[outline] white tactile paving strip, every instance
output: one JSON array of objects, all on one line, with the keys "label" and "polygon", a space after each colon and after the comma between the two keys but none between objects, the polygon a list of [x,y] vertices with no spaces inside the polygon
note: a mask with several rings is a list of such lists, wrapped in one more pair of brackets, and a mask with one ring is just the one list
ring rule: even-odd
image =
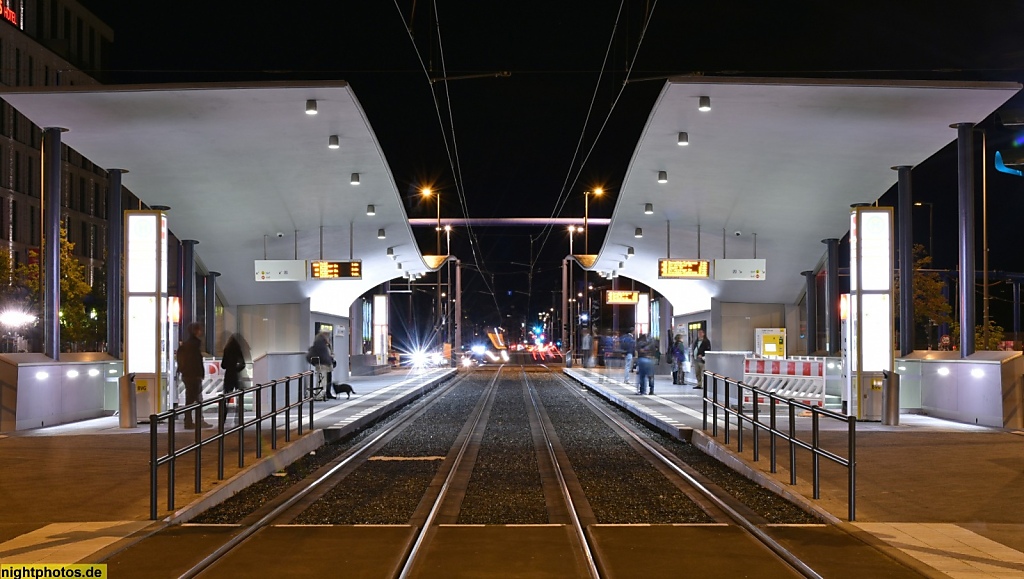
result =
[{"label": "white tactile paving strip", "polygon": [[943,573],[955,579],[1006,578],[1024,578],[1024,553],[1011,548],[954,524],[944,523],[853,523],[857,527],[869,532],[890,545]]},{"label": "white tactile paving strip", "polygon": [[56,564],[65,564],[78,562],[99,550],[127,537],[151,524],[151,521],[108,521],[106,522],[86,522],[52,523],[29,533],[24,534],[0,544],[0,562],[5,563],[30,564],[49,563]]}]

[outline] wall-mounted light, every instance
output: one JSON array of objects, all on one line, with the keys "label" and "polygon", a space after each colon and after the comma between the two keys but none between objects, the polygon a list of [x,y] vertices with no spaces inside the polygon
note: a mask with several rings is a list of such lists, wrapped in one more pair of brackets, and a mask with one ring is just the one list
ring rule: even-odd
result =
[{"label": "wall-mounted light", "polygon": [[387,256],[392,259],[395,259],[396,255],[395,257],[394,247],[388,247],[387,250]]},{"label": "wall-mounted light", "polygon": [[947,376],[951,373],[948,367],[942,367],[938,368],[937,373],[942,376]]},{"label": "wall-mounted light", "polygon": [[688,132],[678,132],[677,145],[682,146],[688,146],[689,142],[688,141]]},{"label": "wall-mounted light", "polygon": [[328,145],[329,149],[340,149],[340,140],[338,135],[331,135],[329,138],[329,143]]},{"label": "wall-mounted light", "polygon": [[375,206],[371,204],[367,205],[366,214],[368,216],[373,216],[376,214],[375,211]]},{"label": "wall-mounted light", "polygon": [[644,207],[644,214],[648,215],[652,215],[654,212],[652,203],[646,203]]},{"label": "wall-mounted light", "polygon": [[306,106],[305,111],[307,115],[315,115],[318,113],[317,106],[317,101],[312,99],[306,100]]},{"label": "wall-mounted light", "polygon": [[66,376],[69,378],[75,378],[79,376],[79,372],[76,370],[71,370],[67,371]]},{"label": "wall-mounted light", "polygon": [[637,227],[636,229],[635,227],[634,237],[639,239],[643,237],[643,233],[642,228]]},{"label": "wall-mounted light", "polygon": [[632,258],[635,254],[635,249],[631,246],[627,248],[626,258],[628,259]]},{"label": "wall-mounted light", "polygon": [[711,104],[709,96],[700,96],[699,99],[698,110],[702,112],[707,112],[711,110]]},{"label": "wall-mounted light", "polygon": [[980,368],[975,368],[970,371],[972,377],[977,378],[982,378],[986,375],[985,374],[984,370]]},{"label": "wall-mounted light", "polygon": [[379,228],[377,234],[377,238],[380,239],[386,239],[386,234],[385,229],[381,228]]},{"label": "wall-mounted light", "polygon": [[663,184],[668,182],[667,172],[665,171],[659,171],[658,173],[657,182]]},{"label": "wall-mounted light", "polygon": [[88,371],[88,376],[92,377],[96,377],[99,376],[100,372],[98,369],[93,368]]},{"label": "wall-mounted light", "polygon": [[49,376],[48,372],[43,371],[39,371],[35,374],[35,378],[38,380],[43,380],[47,379]]},{"label": "wall-mounted light", "polygon": [[350,184],[353,185],[359,185],[360,183],[360,174],[358,173],[352,173],[350,179]]}]

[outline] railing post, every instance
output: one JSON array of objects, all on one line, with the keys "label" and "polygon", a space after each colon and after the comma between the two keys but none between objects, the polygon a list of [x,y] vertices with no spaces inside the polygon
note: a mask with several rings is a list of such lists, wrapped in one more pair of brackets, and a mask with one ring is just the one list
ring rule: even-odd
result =
[{"label": "railing post", "polygon": [[173,411],[169,419],[168,426],[168,446],[169,450],[168,475],[168,510],[173,511],[174,509],[175,478],[176,456],[177,458],[175,437],[176,425],[176,420],[178,413],[178,408],[179,404],[176,401],[173,406]]},{"label": "railing post", "polygon": [[713,395],[712,412],[712,433],[713,437],[717,437],[718,425],[717,415],[718,413],[718,376],[714,375],[712,378],[713,382],[713,390],[712,397]]},{"label": "railing post", "polygon": [[262,391],[265,385],[259,385],[255,392],[256,432],[256,458],[262,458]]},{"label": "railing post", "polygon": [[708,403],[707,394],[707,375],[703,373],[700,377],[700,384],[702,387],[702,395],[703,415],[702,430],[706,431],[708,428],[708,408],[707,401]]},{"label": "railing post", "polygon": [[156,415],[150,414],[150,421],[150,499],[150,520],[157,520],[157,498],[158,456],[157,445],[158,427]]},{"label": "railing post", "polygon": [[848,468],[848,490],[849,496],[848,501],[849,509],[848,518],[850,522],[855,521],[856,483],[856,420],[852,417],[848,417],[848,459],[849,463]]},{"label": "railing post", "polygon": [[201,401],[195,410],[194,429],[194,441],[196,445],[195,454],[195,493],[200,493],[202,488],[201,473],[202,449],[202,426],[205,421],[203,415],[203,404]]},{"label": "railing post", "polygon": [[297,431],[299,436],[301,437],[303,432],[303,408],[304,404],[303,383],[301,375],[298,379],[297,392],[298,399],[297,400]]},{"label": "railing post", "polygon": [[290,424],[291,398],[290,394],[291,386],[291,379],[290,377],[285,380],[285,443],[290,442]]},{"label": "railing post", "polygon": [[238,463],[239,469],[244,468],[245,429],[244,414],[244,391],[240,391],[239,395],[236,398],[236,403],[237,421],[239,426]]},{"label": "railing post", "polygon": [[309,407],[309,430],[312,432],[314,429],[314,403],[313,390],[314,384],[313,379],[313,375],[309,373],[309,392],[308,399]]},{"label": "railing post", "polygon": [[218,401],[218,480],[224,480],[224,450],[225,446],[224,437],[224,430],[227,414],[226,395],[222,394]]},{"label": "railing post", "polygon": [[730,442],[730,415],[731,409],[729,405],[730,398],[729,393],[730,382],[727,378],[724,382],[724,403],[723,414],[725,431],[724,440],[727,446]]},{"label": "railing post", "polygon": [[790,451],[790,485],[797,485],[796,464],[796,446],[795,442],[796,420],[796,409],[791,401],[787,401],[789,412],[789,436],[788,436]]},{"label": "railing post", "polygon": [[759,434],[758,430],[759,426],[759,402],[758,393],[752,389],[751,394],[753,401],[753,419],[752,423],[753,445],[753,459],[755,462],[759,461]]},{"label": "railing post", "polygon": [[271,425],[272,429],[271,436],[271,446],[275,451],[277,448],[277,414],[278,410],[277,403],[277,390],[278,382],[271,382],[271,401],[272,405],[271,414]]},{"label": "railing post", "polygon": [[744,386],[741,382],[736,382],[737,396],[737,451],[742,454],[743,448],[743,434],[744,412],[743,396]]},{"label": "railing post", "polygon": [[819,415],[812,406],[812,464],[813,474],[812,478],[813,488],[813,499],[820,499],[820,478],[819,467],[820,463],[819,450]]},{"label": "railing post", "polygon": [[777,406],[776,401],[770,394],[769,398],[770,408],[770,430],[771,434],[770,439],[770,473],[777,473],[777,441],[776,437],[777,427]]}]

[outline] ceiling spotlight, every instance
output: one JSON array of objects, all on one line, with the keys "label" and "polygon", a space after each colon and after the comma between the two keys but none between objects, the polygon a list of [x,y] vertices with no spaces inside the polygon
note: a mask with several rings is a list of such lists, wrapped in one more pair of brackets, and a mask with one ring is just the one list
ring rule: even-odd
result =
[{"label": "ceiling spotlight", "polygon": [[678,135],[677,145],[682,146],[686,146],[689,144],[688,140],[688,136],[687,132],[679,132]]},{"label": "ceiling spotlight", "polygon": [[627,252],[626,257],[628,259],[632,258],[635,254],[635,249],[631,246],[627,248]]},{"label": "ceiling spotlight", "polygon": [[312,99],[306,101],[306,108],[305,110],[307,115],[315,115],[318,113],[317,106],[317,101]]},{"label": "ceiling spotlight", "polygon": [[395,257],[394,247],[388,247],[387,250],[387,256],[392,259],[395,259],[396,255]]},{"label": "ceiling spotlight", "polygon": [[379,228],[377,234],[377,238],[380,239],[386,239],[386,234],[385,229],[381,228]]},{"label": "ceiling spotlight", "polygon": [[398,262],[397,265],[397,269],[400,270],[402,269],[402,265],[401,262]]},{"label": "ceiling spotlight", "polygon": [[360,174],[358,173],[352,173],[350,179],[350,184],[353,185],[359,185],[360,183]]},{"label": "ceiling spotlight", "polygon": [[652,215],[654,212],[652,203],[646,203],[644,209],[644,213],[647,215]]},{"label": "ceiling spotlight", "polygon": [[639,228],[635,228],[634,237],[639,239],[643,237],[643,233],[642,228],[637,227]]},{"label": "ceiling spotlight", "polygon": [[328,144],[329,149],[340,149],[340,141],[338,135],[331,135],[329,138],[329,146]]},{"label": "ceiling spotlight", "polygon": [[626,263],[621,261],[619,262],[618,263],[618,269],[623,269],[625,264]]},{"label": "ceiling spotlight", "polygon": [[374,216],[375,214],[375,206],[371,204],[367,206],[366,213],[367,216]]},{"label": "ceiling spotlight", "polygon": [[668,182],[667,172],[665,171],[659,171],[658,174],[657,182],[662,184]]},{"label": "ceiling spotlight", "polygon": [[610,275],[610,278],[613,279],[618,277],[618,271],[613,269]]},{"label": "ceiling spotlight", "polygon": [[698,110],[702,112],[706,112],[711,110],[710,97],[708,96],[700,96],[699,101]]}]

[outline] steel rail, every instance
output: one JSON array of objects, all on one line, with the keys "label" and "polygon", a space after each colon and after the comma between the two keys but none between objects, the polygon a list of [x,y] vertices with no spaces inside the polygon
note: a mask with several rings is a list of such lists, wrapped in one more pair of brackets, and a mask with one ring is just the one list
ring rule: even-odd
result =
[{"label": "steel rail", "polygon": [[803,576],[809,579],[823,579],[820,575],[798,557],[772,538],[686,472],[661,452],[651,445],[619,419],[591,400],[581,395],[573,385],[558,372],[552,371],[553,375],[590,406],[592,410],[603,415],[689,484],[696,489],[725,513],[740,526],[792,568]]},{"label": "steel rail", "polygon": [[577,512],[552,443],[541,415],[538,397],[535,392],[535,388],[530,381],[524,368],[522,369],[524,382],[526,383],[534,411],[537,415],[540,432],[542,435],[552,463],[554,472],[558,481],[560,490],[566,503],[568,512],[575,532],[585,556],[589,573],[592,578],[599,579],[600,573],[597,567],[593,552]]},{"label": "steel rail", "polygon": [[453,480],[458,472],[460,464],[473,439],[473,434],[476,430],[488,406],[486,400],[494,395],[497,390],[496,385],[505,365],[501,364],[481,398],[486,401],[471,419],[472,424],[459,450],[431,508],[423,524],[416,534],[416,538],[398,576],[399,579],[408,579],[422,547],[425,543],[428,532],[441,509]]},{"label": "steel rail", "polygon": [[419,408],[400,418],[393,423],[383,428],[372,438],[349,450],[346,457],[321,476],[297,492],[287,500],[227,542],[179,576],[180,579],[189,579],[203,572],[225,555],[248,541],[251,537],[264,528],[318,487],[374,446],[379,441],[422,415],[424,411],[469,375],[461,375],[427,395],[431,397]]}]

